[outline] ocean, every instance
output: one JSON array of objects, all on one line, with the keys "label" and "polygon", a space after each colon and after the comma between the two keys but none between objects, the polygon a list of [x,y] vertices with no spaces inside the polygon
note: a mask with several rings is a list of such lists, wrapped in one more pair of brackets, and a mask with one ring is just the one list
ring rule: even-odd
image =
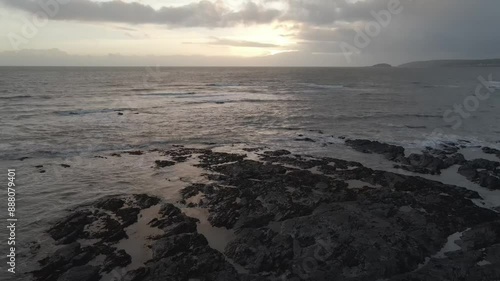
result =
[{"label": "ocean", "polygon": [[[377,157],[354,152],[344,145],[344,139],[362,139],[377,140],[405,147],[409,151],[417,151],[449,142],[460,142],[473,158],[477,147],[484,146],[500,149],[500,85],[500,68],[447,68],[443,69],[391,68],[172,68],[146,67],[140,68],[0,67],[0,172],[5,175],[8,169],[16,169],[17,215],[19,219],[19,243],[26,245],[34,240],[42,243],[48,239],[43,233],[49,222],[62,216],[65,210],[106,195],[138,192],[154,194],[175,202],[180,185],[198,180],[200,175],[186,166],[163,172],[151,168],[158,157],[154,155],[112,157],[113,153],[138,150],[147,151],[181,145],[188,147],[208,147],[225,151],[237,150],[243,147],[266,147],[270,149],[286,149],[297,153],[359,161],[372,168],[391,170],[392,164]],[[30,268],[30,261],[27,257],[19,268]],[[470,185],[465,179],[455,179],[454,184]],[[28,255],[29,247],[22,247],[20,257]],[[479,97],[474,95],[478,88],[483,94]],[[485,86],[484,80],[494,81]]]}]

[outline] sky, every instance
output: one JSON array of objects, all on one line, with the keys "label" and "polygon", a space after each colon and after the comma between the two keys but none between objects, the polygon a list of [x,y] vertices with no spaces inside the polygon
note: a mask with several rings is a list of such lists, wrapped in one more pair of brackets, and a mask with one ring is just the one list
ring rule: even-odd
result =
[{"label": "sky", "polygon": [[210,65],[263,66],[362,66],[380,63],[400,64],[417,60],[446,59],[475,59],[500,57],[500,1],[495,0],[236,0],[5,0],[0,0],[0,65],[141,65],[206,66]]}]

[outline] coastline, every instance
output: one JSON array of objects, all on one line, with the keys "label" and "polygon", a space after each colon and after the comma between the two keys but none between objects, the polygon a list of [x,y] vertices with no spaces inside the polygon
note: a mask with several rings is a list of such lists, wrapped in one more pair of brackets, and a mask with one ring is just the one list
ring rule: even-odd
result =
[{"label": "coastline", "polygon": [[[128,161],[148,155],[152,161],[138,163],[158,173],[178,175],[179,182],[170,177],[163,180],[174,182],[167,196],[149,195],[109,195],[76,207],[52,223],[47,233],[52,242],[41,245],[32,244],[33,260],[44,260],[35,271],[36,280],[190,280],[331,280],[332,276],[340,280],[441,280],[453,275],[453,265],[468,269],[461,273],[481,281],[499,274],[500,257],[497,253],[500,246],[499,215],[498,185],[488,185],[488,177],[498,177],[500,153],[492,148],[480,148],[480,156],[490,159],[474,160],[462,155],[468,148],[458,143],[448,143],[439,148],[429,149],[420,153],[405,153],[404,148],[380,142],[365,140],[346,140],[345,148],[386,161],[396,171],[387,171],[368,168],[365,163],[329,157],[319,157],[257,147],[187,148],[181,145],[162,150],[132,151],[96,156],[98,161],[119,160]],[[448,184],[444,181],[455,178],[468,183],[465,188]],[[182,173],[191,176],[189,180],[182,180]],[[461,172],[449,177],[454,170]]]}]

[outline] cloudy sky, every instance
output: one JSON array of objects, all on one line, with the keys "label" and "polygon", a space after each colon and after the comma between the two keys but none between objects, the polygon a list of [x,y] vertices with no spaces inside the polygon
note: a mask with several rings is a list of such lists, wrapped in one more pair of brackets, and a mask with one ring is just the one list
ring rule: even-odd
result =
[{"label": "cloudy sky", "polygon": [[350,66],[367,65],[384,62],[398,64],[416,60],[460,58],[487,58],[500,57],[500,1],[495,0],[268,0],[36,0],[0,0],[0,65],[69,65],[148,65],[152,64],[171,65],[261,65]]}]

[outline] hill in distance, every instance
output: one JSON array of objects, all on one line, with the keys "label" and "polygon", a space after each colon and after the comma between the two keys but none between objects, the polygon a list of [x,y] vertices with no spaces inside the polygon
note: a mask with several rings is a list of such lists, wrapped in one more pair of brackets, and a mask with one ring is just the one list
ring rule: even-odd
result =
[{"label": "hill in distance", "polygon": [[485,59],[483,60],[440,60],[420,61],[412,62],[401,65],[398,67],[419,68],[425,68],[448,67],[500,67],[500,59]]}]

